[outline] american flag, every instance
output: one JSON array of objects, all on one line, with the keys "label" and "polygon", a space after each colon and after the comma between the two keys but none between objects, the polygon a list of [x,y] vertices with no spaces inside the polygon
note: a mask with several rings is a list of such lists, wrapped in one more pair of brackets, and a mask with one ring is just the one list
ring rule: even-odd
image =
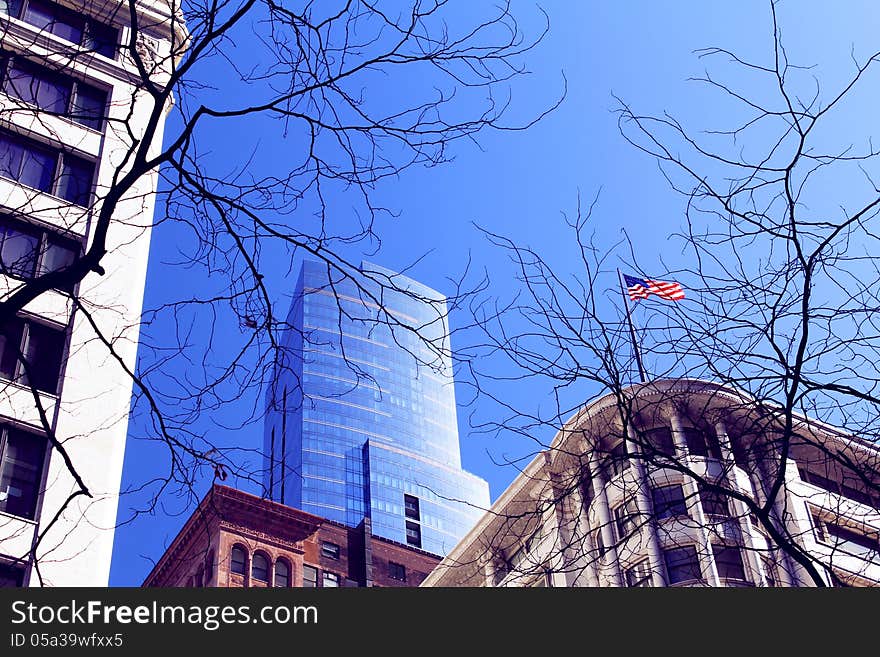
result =
[{"label": "american flag", "polygon": [[676,282],[669,282],[638,278],[624,274],[625,282],[630,300],[645,299],[651,294],[655,294],[663,299],[673,301],[679,301],[685,298],[684,292],[680,284]]}]

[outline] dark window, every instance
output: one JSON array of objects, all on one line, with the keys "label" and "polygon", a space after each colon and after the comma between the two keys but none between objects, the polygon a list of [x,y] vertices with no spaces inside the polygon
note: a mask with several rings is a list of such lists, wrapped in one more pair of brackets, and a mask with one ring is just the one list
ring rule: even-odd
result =
[{"label": "dark window", "polygon": [[63,199],[82,206],[88,205],[94,171],[94,164],[81,158],[47,147],[32,140],[13,133],[0,132],[0,175],[41,191],[56,195]]},{"label": "dark window", "polygon": [[713,545],[712,548],[714,554],[717,571],[720,579],[745,580],[745,575],[744,568],[740,549],[737,547],[718,545]]},{"label": "dark window", "polygon": [[650,448],[653,455],[660,454],[671,458],[675,458],[675,449],[672,434],[670,429],[666,427],[661,427],[645,432],[645,436],[647,444]]},{"label": "dark window", "polygon": [[247,555],[245,549],[240,546],[233,546],[231,554],[231,572],[235,574],[244,575],[246,574],[246,567]]},{"label": "dark window", "polygon": [[[866,492],[861,491],[809,470],[800,467],[799,472],[802,480],[827,491],[839,494],[858,502],[880,510],[880,499],[874,499],[871,495]],[[853,477],[858,476],[854,474]]]},{"label": "dark window", "polygon": [[728,499],[724,493],[714,490],[710,490],[700,483],[699,488],[699,493],[704,512],[708,517],[730,517]]},{"label": "dark window", "polygon": [[101,130],[107,103],[107,93],[101,90],[45,67],[33,63],[20,57],[7,56],[4,60],[0,57],[0,80],[3,92],[50,113],[66,117],[95,130]]},{"label": "dark window", "polygon": [[340,554],[340,546],[331,542],[324,541],[321,545],[321,555],[328,558],[333,559],[338,559]]},{"label": "dark window", "polygon": [[650,565],[646,558],[625,571],[625,579],[627,587],[648,587],[652,586],[652,579]]},{"label": "dark window", "polygon": [[629,466],[629,462],[625,440],[620,440],[609,452],[603,461],[601,467],[607,479],[610,479],[622,472]]},{"label": "dark window", "polygon": [[0,588],[17,588],[23,586],[24,573],[23,569],[4,564],[0,564]]},{"label": "dark window", "polygon": [[45,0],[6,0],[0,7],[5,4],[7,13],[21,19],[37,28],[112,59],[116,56],[119,37],[116,29],[101,23],[91,18],[79,14],[74,11]]},{"label": "dark window", "polygon": [[765,555],[761,555],[760,559],[767,587],[777,587],[777,582],[775,574],[775,567],[771,558]]},{"label": "dark window", "polygon": [[606,552],[606,547],[604,543],[603,532],[601,528],[594,533],[594,541],[599,557],[603,556]]},{"label": "dark window", "polygon": [[639,512],[635,497],[631,497],[613,510],[614,521],[617,532],[618,539],[622,541],[637,530],[639,523]]},{"label": "dark window", "polygon": [[46,437],[4,426],[0,432],[0,510],[10,514],[30,519],[34,518],[41,485],[47,442]]},{"label": "dark window", "polygon": [[695,428],[686,427],[682,429],[689,453],[691,454],[705,457],[710,455],[718,459],[721,458],[720,446],[716,436]]},{"label": "dark window", "polygon": [[410,521],[406,521],[406,538],[407,544],[420,548],[422,544],[421,539],[421,533],[419,524]]},{"label": "dark window", "polygon": [[683,490],[681,485],[671,485],[652,488],[652,494],[655,519],[660,519],[677,516],[684,516],[688,515]]},{"label": "dark window", "polygon": [[389,562],[389,578],[401,581],[406,581],[406,570],[404,565],[397,563],[393,562]]},{"label": "dark window", "polygon": [[334,588],[335,587],[339,587],[339,576],[335,573],[324,571],[323,576],[323,587],[327,588],[328,587]]},{"label": "dark window", "polygon": [[254,553],[252,561],[251,576],[253,580],[264,582],[268,582],[269,576],[269,561],[265,555],[261,553]]},{"label": "dark window", "polygon": [[276,587],[285,588],[290,586],[291,582],[290,573],[290,565],[284,560],[279,560],[275,562],[274,585]]},{"label": "dark window", "polygon": [[21,380],[22,385],[30,385],[39,390],[53,394],[57,392],[65,342],[65,332],[36,322],[27,322],[28,337],[25,358],[28,368],[23,368]]},{"label": "dark window", "polygon": [[214,574],[214,562],[215,554],[212,549],[208,554],[206,559],[205,566],[205,585],[209,586]]},{"label": "dark window", "polygon": [[[31,384],[38,390],[52,394],[57,394],[60,371],[64,355],[65,333],[63,329],[52,328],[34,321],[17,317],[0,328],[0,377],[19,382],[23,385]],[[28,367],[18,358],[19,353],[23,353]]]},{"label": "dark window", "polygon": [[669,584],[673,584],[685,581],[694,580],[700,580],[702,577],[696,550],[692,545],[687,547],[668,549],[664,551],[664,558],[666,566]]},{"label": "dark window", "polygon": [[869,536],[853,528],[844,527],[830,522],[823,523],[828,536],[827,542],[835,547],[833,548],[870,560],[880,553],[880,542],[877,535]]},{"label": "dark window", "polygon": [[303,565],[303,587],[310,588],[317,587],[318,576],[318,571],[315,567],[308,565]]},{"label": "dark window", "polygon": [[420,519],[419,501],[417,497],[405,494],[404,495],[405,516],[416,520]]}]

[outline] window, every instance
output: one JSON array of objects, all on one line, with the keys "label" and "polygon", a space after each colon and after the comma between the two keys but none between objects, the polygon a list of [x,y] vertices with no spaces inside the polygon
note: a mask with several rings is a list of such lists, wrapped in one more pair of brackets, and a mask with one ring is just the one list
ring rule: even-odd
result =
[{"label": "window", "polygon": [[[16,278],[28,280],[48,272],[61,270],[74,263],[80,253],[80,243],[76,240],[61,237],[53,232],[25,222],[16,220],[4,215],[0,214],[0,273]],[[65,291],[71,292],[73,288],[71,284]]]},{"label": "window", "polygon": [[729,517],[730,513],[727,496],[722,492],[708,489],[701,483],[699,486],[699,493],[704,512],[708,517]]},{"label": "window", "polygon": [[598,556],[601,557],[607,552],[603,536],[603,532],[601,528],[598,528],[594,534],[594,543],[598,552]]},{"label": "window", "polygon": [[652,586],[652,577],[649,562],[646,558],[625,571],[625,582],[627,587],[648,587]]},{"label": "window", "polygon": [[193,586],[200,588],[204,586],[204,570],[203,566],[200,566],[193,578]]},{"label": "window", "polygon": [[419,501],[417,497],[405,494],[404,495],[405,516],[412,519],[419,520],[420,516]]},{"label": "window", "polygon": [[339,559],[340,553],[340,546],[331,542],[323,541],[321,545],[321,555],[328,558],[333,559]]},{"label": "window", "polygon": [[720,446],[718,442],[717,437],[713,434],[707,433],[699,429],[687,427],[682,429],[687,447],[690,454],[705,457],[711,455],[717,459],[721,458]]},{"label": "window", "polygon": [[16,134],[4,131],[0,133],[0,175],[41,191],[52,194],[78,205],[85,206],[89,203],[95,164],[71,154],[62,152]]},{"label": "window", "polygon": [[813,521],[816,531],[817,540],[831,546],[835,549],[868,560],[875,560],[880,554],[880,539],[876,532],[866,532],[851,526],[847,527],[820,518],[817,514],[813,513]]},{"label": "window", "polygon": [[406,569],[404,565],[397,563],[393,562],[389,562],[389,578],[405,582],[406,580]]},{"label": "window", "polygon": [[334,588],[339,586],[339,576],[335,573],[324,571],[323,576],[323,587],[327,588],[328,587]]},{"label": "window", "polygon": [[[855,501],[872,507],[876,509],[880,510],[880,499],[875,499],[869,494],[844,484],[806,469],[800,467],[799,472],[802,480],[827,491],[841,495]],[[852,477],[858,477],[854,473]]]},{"label": "window", "polygon": [[[27,385],[32,385],[38,390],[52,394],[57,393],[66,337],[64,330],[53,328],[35,321],[17,317],[0,328],[0,377]],[[19,353],[23,354],[27,365],[27,369],[19,357]]]},{"label": "window", "polygon": [[410,521],[406,521],[406,538],[407,544],[421,548],[421,533],[419,524]]},{"label": "window", "polygon": [[24,571],[20,568],[4,564],[0,564],[0,588],[17,588],[23,586]]},{"label": "window", "polygon": [[106,108],[107,98],[106,92],[45,67],[33,63],[21,57],[7,56],[0,60],[0,79],[3,92],[50,113],[66,117],[95,130],[101,129]]},{"label": "window", "polygon": [[761,555],[760,560],[767,587],[776,587],[777,583],[775,573],[775,567],[772,559],[766,555]]},{"label": "window", "polygon": [[231,557],[231,564],[230,568],[232,573],[242,575],[246,575],[246,567],[247,555],[245,549],[242,547],[237,545],[232,548]]},{"label": "window", "polygon": [[666,427],[661,427],[645,432],[645,439],[652,452],[649,456],[653,456],[658,454],[673,458],[675,457],[675,449],[672,434],[670,429]]},{"label": "window", "polygon": [[264,554],[258,552],[254,554],[252,561],[251,576],[253,580],[264,582],[268,582],[269,568],[269,561]]},{"label": "window", "polygon": [[613,513],[615,526],[617,532],[618,540],[623,540],[632,534],[638,529],[639,521],[639,513],[637,503],[635,497],[630,497],[625,502],[613,509]]},{"label": "window", "polygon": [[209,586],[214,574],[214,562],[215,554],[213,550],[210,550],[206,558],[205,565],[205,585]]},{"label": "window", "polygon": [[713,544],[712,548],[718,573],[720,579],[725,580],[745,580],[745,573],[740,549],[737,547]]},{"label": "window", "polygon": [[603,461],[601,467],[607,479],[610,479],[622,472],[629,466],[626,444],[626,440],[621,440],[611,449]]},{"label": "window", "polygon": [[7,13],[28,23],[43,31],[47,32],[109,58],[115,58],[119,39],[118,30],[85,16],[46,0],[6,0],[5,4]]},{"label": "window", "polygon": [[46,437],[5,426],[0,429],[0,511],[29,519],[34,518],[41,485],[47,442]]},{"label": "window", "polygon": [[688,515],[684,497],[683,489],[681,485],[671,485],[652,488],[652,494],[655,518],[659,520],[665,518]]},{"label": "window", "polygon": [[700,580],[702,576],[695,546],[688,546],[686,547],[663,550],[669,585],[692,580]]},{"label": "window", "polygon": [[291,583],[290,570],[290,566],[287,561],[283,559],[278,559],[275,564],[274,581],[274,587],[285,588],[289,587]]},{"label": "window", "polygon": [[308,565],[303,565],[303,587],[308,588],[312,588],[317,587],[317,577],[318,571],[315,567]]}]

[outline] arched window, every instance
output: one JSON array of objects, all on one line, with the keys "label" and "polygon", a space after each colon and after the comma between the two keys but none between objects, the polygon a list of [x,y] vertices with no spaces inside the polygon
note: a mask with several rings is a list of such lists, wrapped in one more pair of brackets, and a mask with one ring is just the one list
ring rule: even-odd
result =
[{"label": "arched window", "polygon": [[269,581],[269,561],[265,555],[258,552],[253,555],[251,573],[252,579],[256,581],[267,582]]},{"label": "arched window", "polygon": [[274,585],[276,587],[289,587],[291,584],[290,567],[287,561],[283,559],[278,559],[275,564]]},{"label": "arched window", "polygon": [[215,553],[213,549],[208,552],[205,564],[205,585],[209,587],[214,573],[214,563]]},{"label": "arched window", "polygon": [[239,545],[235,545],[232,549],[231,556],[231,572],[235,574],[244,575],[246,574],[247,555],[246,549]]}]

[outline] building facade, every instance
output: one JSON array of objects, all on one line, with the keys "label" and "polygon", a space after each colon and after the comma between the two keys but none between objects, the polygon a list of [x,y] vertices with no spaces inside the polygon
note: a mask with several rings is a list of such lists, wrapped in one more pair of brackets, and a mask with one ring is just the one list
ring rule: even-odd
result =
[{"label": "building facade", "polygon": [[[120,363],[134,370],[157,177],[156,171],[139,179],[117,204],[106,237],[106,254],[102,259],[103,275],[90,272],[78,286],[47,291],[28,303],[15,320],[0,328],[0,583],[17,586],[107,586],[132,384]],[[162,86],[167,80],[173,56],[186,36],[180,21],[173,21],[168,0],[139,0],[133,4],[116,0],[8,0],[0,3],[0,295],[5,299],[29,279],[67,267],[84,253],[95,239],[95,220],[114,177],[128,171],[125,157],[135,140],[143,140],[144,128],[154,110],[154,101],[144,90],[144,80],[124,46],[132,38],[131,7],[137,12],[140,30],[134,35],[152,83]],[[59,451],[52,448],[44,429],[49,425],[90,494],[68,499],[79,487]],[[119,361],[109,355],[94,327],[114,346]],[[150,146],[154,154],[161,145],[161,128]]]},{"label": "building facade", "polygon": [[440,560],[439,556],[372,535],[368,519],[354,528],[224,486],[214,485],[145,580],[144,586],[163,587],[386,587],[418,586]]},{"label": "building facade", "polygon": [[602,587],[675,586],[814,586],[821,582],[837,586],[880,586],[880,450],[872,444],[806,418],[797,419],[791,432],[785,431],[778,413],[731,389],[698,380],[662,380],[630,388],[620,397],[609,395],[590,402],[563,426],[548,450],[539,454],[426,580],[422,586],[598,586]]},{"label": "building facade", "polygon": [[375,535],[443,555],[471,528],[489,502],[488,483],[461,468],[445,297],[407,277],[364,262],[360,287],[316,262],[306,261],[301,270],[287,323],[284,358],[277,364],[275,378],[267,393],[264,442],[266,491],[271,499],[353,527],[369,518]]}]

